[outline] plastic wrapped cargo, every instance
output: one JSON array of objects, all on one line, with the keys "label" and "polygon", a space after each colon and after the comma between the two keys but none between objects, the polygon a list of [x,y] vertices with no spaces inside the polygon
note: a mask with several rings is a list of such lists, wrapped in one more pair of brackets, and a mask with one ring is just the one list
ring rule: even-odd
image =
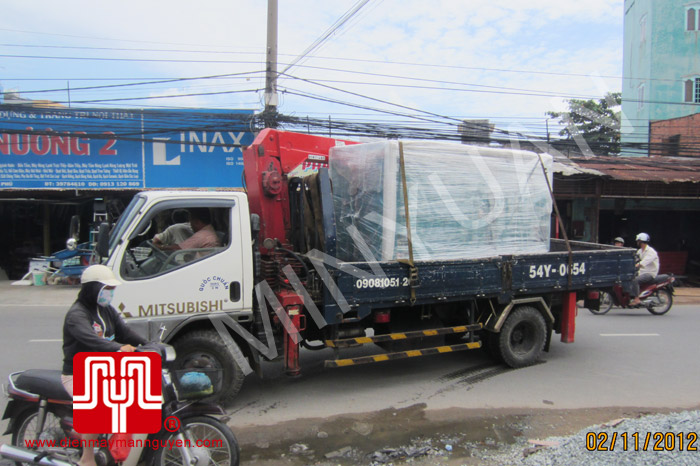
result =
[{"label": "plastic wrapped cargo", "polygon": [[[552,156],[525,151],[436,142],[402,141],[414,260],[470,259],[512,254],[540,253],[549,251],[550,223],[552,203],[540,158],[551,182]],[[338,259],[345,261],[383,261],[409,258],[400,157],[398,140],[331,148],[330,156],[330,175],[333,187],[333,205],[336,223]]]}]

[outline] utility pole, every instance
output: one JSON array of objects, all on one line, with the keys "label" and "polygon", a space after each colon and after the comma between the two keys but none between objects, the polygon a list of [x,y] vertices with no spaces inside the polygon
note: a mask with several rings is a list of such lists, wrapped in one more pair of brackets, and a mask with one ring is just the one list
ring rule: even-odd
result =
[{"label": "utility pole", "polygon": [[265,107],[263,113],[263,119],[266,127],[271,127],[273,128],[277,126],[277,106],[278,102],[277,87],[277,57],[278,35],[278,0],[268,0],[267,23],[267,48],[265,102]]}]

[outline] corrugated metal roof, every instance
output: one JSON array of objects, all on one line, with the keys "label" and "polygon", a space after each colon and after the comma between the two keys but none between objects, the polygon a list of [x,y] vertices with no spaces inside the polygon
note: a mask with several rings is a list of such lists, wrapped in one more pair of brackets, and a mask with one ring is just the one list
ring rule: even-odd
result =
[{"label": "corrugated metal roof", "polygon": [[663,157],[605,157],[600,156],[588,158],[576,158],[568,159],[574,166],[562,163],[562,159],[556,159],[560,163],[555,166],[555,172],[567,176],[582,174],[603,176],[618,180],[630,181],[671,182],[689,182],[696,183],[700,182],[700,159]]},{"label": "corrugated metal roof", "polygon": [[582,175],[605,176],[602,172],[589,168],[581,166],[572,161],[571,159],[563,157],[554,157],[553,172],[567,177],[570,176]]}]

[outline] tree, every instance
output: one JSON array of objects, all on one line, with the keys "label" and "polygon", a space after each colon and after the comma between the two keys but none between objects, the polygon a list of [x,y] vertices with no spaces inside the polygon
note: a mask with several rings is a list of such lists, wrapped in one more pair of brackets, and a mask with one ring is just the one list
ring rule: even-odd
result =
[{"label": "tree", "polygon": [[569,112],[557,112],[550,111],[546,114],[557,119],[566,127],[558,133],[568,140],[574,140],[585,154],[589,148],[596,155],[617,155],[620,151],[620,117],[621,93],[607,93],[604,98],[596,100],[584,100],[572,99],[568,101]]}]

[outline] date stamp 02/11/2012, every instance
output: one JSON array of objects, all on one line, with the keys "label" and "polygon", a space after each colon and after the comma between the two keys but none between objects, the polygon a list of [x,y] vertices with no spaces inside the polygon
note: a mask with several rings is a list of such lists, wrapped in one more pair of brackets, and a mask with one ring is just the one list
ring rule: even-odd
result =
[{"label": "date stamp 02/11/2012", "polygon": [[624,432],[620,433],[616,432],[588,432],[586,435],[586,449],[589,451],[614,451],[618,450],[627,451],[650,451],[654,452],[671,451],[679,451],[698,452],[698,436],[697,432],[650,432],[642,433],[636,432],[632,433]]}]

